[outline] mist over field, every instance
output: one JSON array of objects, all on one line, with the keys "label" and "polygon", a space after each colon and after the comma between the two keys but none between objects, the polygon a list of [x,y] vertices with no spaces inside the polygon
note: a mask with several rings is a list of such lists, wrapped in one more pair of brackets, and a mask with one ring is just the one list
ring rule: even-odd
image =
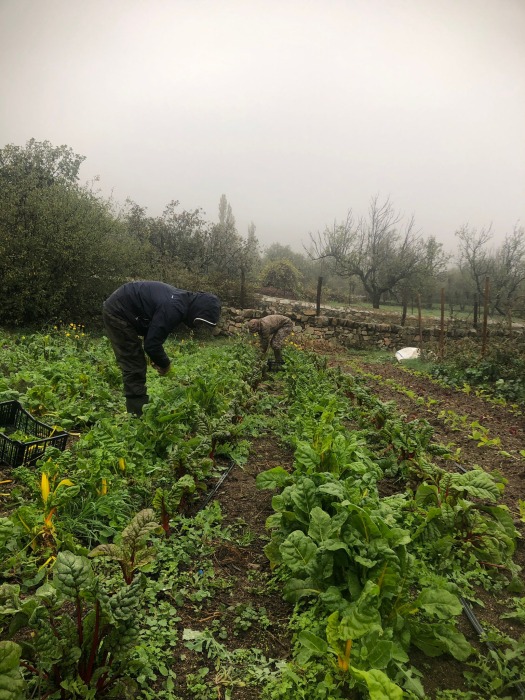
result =
[{"label": "mist over field", "polygon": [[217,221],[220,196],[226,194],[242,236],[253,221],[262,246],[278,242],[300,252],[310,235],[345,218],[350,208],[358,216],[366,215],[371,197],[390,198],[397,210],[414,219],[423,236],[434,236],[451,252],[458,247],[454,232],[466,223],[477,229],[492,226],[494,245],[501,243],[523,215],[525,188],[525,47],[525,6],[521,0],[389,0],[252,2],[199,0],[189,3],[91,0],[88,4],[61,0],[4,0],[0,5],[0,86],[3,98],[0,120],[1,143],[22,146],[31,138],[69,147],[86,158],[80,174],[85,181],[100,176],[97,188],[120,203],[129,197],[155,217],[174,199],[186,210],[202,207],[209,221]]}]

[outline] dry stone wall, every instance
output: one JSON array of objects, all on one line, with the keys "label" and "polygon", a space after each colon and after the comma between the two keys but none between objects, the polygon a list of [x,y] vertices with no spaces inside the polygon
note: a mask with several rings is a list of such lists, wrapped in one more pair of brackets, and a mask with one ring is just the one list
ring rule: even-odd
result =
[{"label": "dry stone wall", "polygon": [[[317,317],[315,305],[304,302],[262,297],[257,308],[240,310],[232,308],[223,309],[220,331],[232,335],[242,332],[248,319],[257,318],[271,314],[283,314],[293,320],[297,335],[303,334],[307,338],[334,342],[343,346],[364,349],[376,348],[397,350],[403,347],[420,346],[419,328],[412,319],[410,324],[403,326],[390,322],[373,320],[372,312],[353,309],[334,309],[327,307],[321,307],[321,314]],[[445,326],[446,340],[456,340],[468,337],[480,338],[481,332],[454,321],[448,321]],[[437,345],[440,335],[440,326],[426,320],[423,329],[423,345],[430,347]],[[509,336],[508,330],[500,327],[492,326],[489,330],[489,336]],[[516,329],[513,333],[513,339],[525,343],[525,334],[523,329]]]}]

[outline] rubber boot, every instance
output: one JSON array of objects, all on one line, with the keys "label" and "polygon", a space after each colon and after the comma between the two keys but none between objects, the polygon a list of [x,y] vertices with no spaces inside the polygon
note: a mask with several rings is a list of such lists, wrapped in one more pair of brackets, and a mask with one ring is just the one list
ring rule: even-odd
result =
[{"label": "rubber boot", "polygon": [[284,363],[282,355],[282,351],[279,349],[274,349],[274,351],[275,361],[276,365],[283,365]]},{"label": "rubber boot", "polygon": [[149,399],[147,395],[145,396],[140,396],[126,397],[126,409],[128,413],[133,414],[139,417],[142,415],[143,406],[147,403]]}]

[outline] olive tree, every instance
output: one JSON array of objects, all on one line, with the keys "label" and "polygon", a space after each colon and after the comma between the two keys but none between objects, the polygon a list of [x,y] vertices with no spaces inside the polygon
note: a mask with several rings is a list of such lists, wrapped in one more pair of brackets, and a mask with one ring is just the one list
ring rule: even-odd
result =
[{"label": "olive tree", "polygon": [[402,307],[401,325],[405,325],[409,300],[419,295],[427,307],[431,308],[436,285],[440,281],[444,280],[446,266],[450,257],[443,252],[443,245],[431,236],[422,242],[423,254],[418,263],[414,268],[412,274],[399,282],[394,288],[394,293],[400,300]]}]

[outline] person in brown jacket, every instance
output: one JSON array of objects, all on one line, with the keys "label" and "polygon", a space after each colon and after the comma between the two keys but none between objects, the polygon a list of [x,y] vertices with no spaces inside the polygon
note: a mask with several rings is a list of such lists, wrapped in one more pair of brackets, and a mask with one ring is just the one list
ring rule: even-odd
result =
[{"label": "person in brown jacket", "polygon": [[286,338],[293,330],[293,321],[285,315],[273,314],[262,318],[250,320],[247,324],[248,330],[252,333],[257,333],[259,337],[261,353],[266,355],[269,345],[272,349],[277,363],[283,364],[282,347]]}]

